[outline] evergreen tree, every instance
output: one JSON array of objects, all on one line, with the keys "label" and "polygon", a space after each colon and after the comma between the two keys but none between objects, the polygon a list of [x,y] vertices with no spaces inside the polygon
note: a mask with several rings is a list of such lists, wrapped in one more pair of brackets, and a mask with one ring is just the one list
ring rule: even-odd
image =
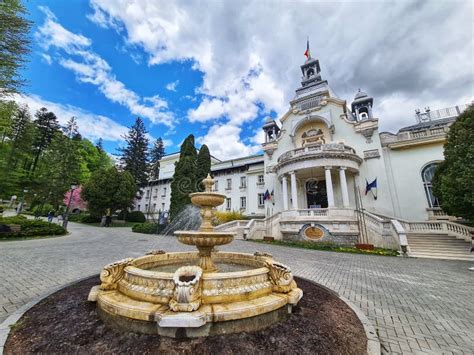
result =
[{"label": "evergreen tree", "polygon": [[60,128],[56,115],[52,112],[50,112],[44,107],[37,111],[35,115],[36,119],[34,121],[37,131],[34,145],[35,145],[36,150],[32,168],[31,170],[33,173],[36,169],[40,156],[44,150],[48,147],[52,140],[55,134]]},{"label": "evergreen tree", "polygon": [[196,173],[197,185],[197,191],[204,191],[204,187],[202,184],[202,180],[207,177],[210,172],[211,166],[211,160],[210,153],[208,147],[204,143],[200,149],[197,158],[197,169]]},{"label": "evergreen tree", "polygon": [[175,170],[171,184],[171,194],[170,217],[172,219],[176,217],[184,208],[186,205],[190,204],[190,199],[189,194],[192,192],[196,192],[196,169],[197,153],[194,144],[194,135],[189,135],[184,141],[181,146],[179,159],[175,166]]},{"label": "evergreen tree", "polygon": [[470,105],[457,119],[451,126],[448,134],[448,138],[444,148],[444,154],[445,160],[437,167],[433,181],[433,191],[435,195],[440,201],[442,207],[445,212],[450,215],[464,218],[470,221],[474,221],[474,117],[474,105]]},{"label": "evergreen tree", "polygon": [[165,150],[163,141],[161,137],[159,137],[156,141],[153,147],[150,152],[150,180],[159,180],[160,161],[165,154]]},{"label": "evergreen tree", "polygon": [[103,139],[101,138],[99,138],[98,143],[97,141],[96,147],[99,152],[104,152],[103,143]]},{"label": "evergreen tree", "polygon": [[20,71],[26,62],[29,51],[30,40],[28,35],[32,23],[24,18],[27,12],[20,0],[2,0],[0,3],[0,91],[0,97],[11,94],[19,93],[24,82],[21,76]]},{"label": "evergreen tree", "polygon": [[119,149],[122,154],[120,159],[124,169],[129,172],[134,178],[136,185],[140,188],[145,186],[148,182],[148,156],[147,158],[149,140],[146,135],[148,133],[145,127],[142,119],[138,117],[126,136],[124,138],[127,144],[126,148]]}]

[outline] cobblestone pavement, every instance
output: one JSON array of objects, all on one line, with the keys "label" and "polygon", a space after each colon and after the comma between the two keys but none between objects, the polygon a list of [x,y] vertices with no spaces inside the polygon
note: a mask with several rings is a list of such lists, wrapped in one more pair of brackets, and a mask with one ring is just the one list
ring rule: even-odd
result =
[{"label": "cobblestone pavement", "polygon": [[[318,282],[334,290],[360,307],[377,329],[384,353],[474,353],[474,272],[468,270],[469,262],[371,256],[317,251],[265,245],[238,240],[221,249],[246,252],[258,250],[272,253],[275,258],[291,266],[295,274]],[[19,307],[52,288],[80,278],[99,273],[104,264],[126,257],[137,257],[150,250],[159,248],[169,251],[182,251],[195,249],[180,244],[172,237],[163,237],[132,233],[129,228],[102,228],[70,223],[71,235],[64,237],[22,241],[0,242],[0,322]]]}]

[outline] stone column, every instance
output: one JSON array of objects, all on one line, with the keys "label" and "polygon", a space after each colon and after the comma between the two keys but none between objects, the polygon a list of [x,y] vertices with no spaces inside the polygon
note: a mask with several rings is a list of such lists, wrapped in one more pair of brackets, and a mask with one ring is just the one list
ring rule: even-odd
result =
[{"label": "stone column", "polygon": [[343,206],[344,207],[349,207],[349,200],[348,189],[345,171],[346,171],[346,167],[341,167],[339,168],[340,186],[342,194]]},{"label": "stone column", "polygon": [[296,176],[294,171],[293,171],[290,173],[291,177],[291,193],[292,203],[292,207],[294,210],[298,209],[297,194],[297,189]]},{"label": "stone column", "polygon": [[288,210],[288,192],[287,179],[286,175],[283,175],[282,178],[282,185],[283,203],[283,210]]},{"label": "stone column", "polygon": [[332,182],[331,171],[331,167],[327,166],[326,165],[325,170],[326,187],[327,193],[328,207],[334,207],[334,195]]}]

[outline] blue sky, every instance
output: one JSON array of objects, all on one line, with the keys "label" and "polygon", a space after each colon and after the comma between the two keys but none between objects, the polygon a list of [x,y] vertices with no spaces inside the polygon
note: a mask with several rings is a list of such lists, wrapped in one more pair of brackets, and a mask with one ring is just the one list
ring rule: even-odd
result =
[{"label": "blue sky", "polygon": [[[78,119],[82,135],[95,141],[102,136],[106,150],[112,153],[123,143],[121,136],[139,115],[143,118],[152,138],[163,137],[168,152],[177,151],[182,140],[192,132],[199,144],[207,143],[213,155],[226,159],[257,153],[262,139],[261,124],[268,115],[276,118],[285,113],[300,80],[299,65],[303,63],[306,37],[311,37],[312,54],[320,59],[323,74],[338,95],[349,103],[360,86],[375,98],[375,113],[380,119],[381,130],[394,130],[413,122],[413,110],[429,105],[433,109],[469,102],[473,96],[473,40],[469,30],[472,23],[472,3],[468,1],[440,2],[433,7],[427,1],[343,3],[314,3],[244,1],[240,2],[172,2],[149,0],[123,1],[103,0],[77,1],[27,1],[26,5],[34,24],[31,33],[33,44],[30,61],[23,74],[29,81],[25,96],[17,99],[28,104],[33,111],[44,105],[55,112],[63,123],[73,115]],[[360,21],[352,15],[358,12],[365,21]]]}]

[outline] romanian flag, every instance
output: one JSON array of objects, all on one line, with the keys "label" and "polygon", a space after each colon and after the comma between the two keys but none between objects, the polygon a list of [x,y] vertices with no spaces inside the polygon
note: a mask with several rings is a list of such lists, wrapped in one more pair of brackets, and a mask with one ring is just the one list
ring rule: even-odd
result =
[{"label": "romanian flag", "polygon": [[307,39],[307,48],[304,54],[307,58],[307,59],[311,58],[310,50],[309,45],[309,39]]}]

